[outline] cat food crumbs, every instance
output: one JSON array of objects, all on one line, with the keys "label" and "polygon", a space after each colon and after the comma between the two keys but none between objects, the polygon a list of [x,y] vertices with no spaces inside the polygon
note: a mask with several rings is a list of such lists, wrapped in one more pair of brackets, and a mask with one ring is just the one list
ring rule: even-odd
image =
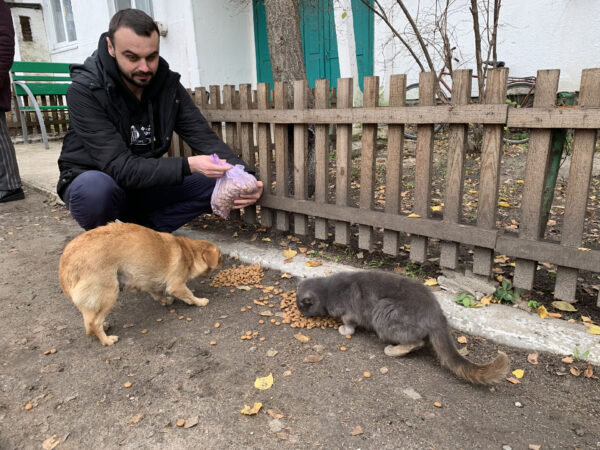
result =
[{"label": "cat food crumbs", "polygon": [[248,331],[244,334],[246,334],[246,336],[251,336],[252,335],[252,331]]},{"label": "cat food crumbs", "polygon": [[228,292],[233,293],[235,292],[235,289],[229,289],[231,290]]},{"label": "cat food crumbs", "polygon": [[349,349],[346,347],[340,347],[339,350],[342,351],[346,351]]},{"label": "cat food crumbs", "polygon": [[245,308],[249,310],[252,309],[252,306],[250,305]]},{"label": "cat food crumbs", "polygon": [[243,306],[240,310],[241,312],[245,312],[246,310],[245,306],[244,308]]},{"label": "cat food crumbs", "polygon": [[170,309],[169,313],[170,311],[170,313],[174,313],[177,311],[174,309]]},{"label": "cat food crumbs", "polygon": [[163,322],[163,318],[158,318],[157,317],[156,322]]},{"label": "cat food crumbs", "polygon": [[184,316],[182,315],[180,316],[178,316],[178,320],[180,320],[184,319]]},{"label": "cat food crumbs", "polygon": [[389,371],[390,370],[386,367],[383,367],[379,369],[380,373],[383,374],[387,374]]},{"label": "cat food crumbs", "polygon": [[24,408],[26,409],[24,410],[30,410],[34,407],[32,403],[27,403]]},{"label": "cat food crumbs", "polygon": [[277,321],[274,319],[270,319],[271,324],[272,323],[275,323]]},{"label": "cat food crumbs", "polygon": [[292,371],[291,370],[288,370],[284,371],[282,375],[286,377],[291,375],[292,373]]},{"label": "cat food crumbs", "polygon": [[126,388],[130,388],[132,385],[133,384],[129,381],[125,382],[123,386]]},{"label": "cat food crumbs", "polygon": [[142,331],[141,329],[141,334],[147,334],[148,332],[148,330],[147,329],[143,329]]},{"label": "cat food crumbs", "polygon": [[183,427],[185,424],[185,420],[183,419],[179,419],[178,421],[177,419],[176,425],[179,427]]},{"label": "cat food crumbs", "polygon": [[214,324],[214,328],[219,328],[221,324],[218,322],[217,322]]},{"label": "cat food crumbs", "polygon": [[44,355],[54,354],[58,352],[57,351],[54,347],[53,349],[48,350],[44,352]]},{"label": "cat food crumbs", "polygon": [[352,337],[352,335],[348,334],[346,334],[345,337],[347,339],[351,339]]},{"label": "cat food crumbs", "polygon": [[222,270],[216,275],[210,285],[213,287],[230,286],[251,285],[255,285],[261,282],[264,275],[263,269],[257,264],[246,266],[243,265],[239,266],[234,265],[231,269]]},{"label": "cat food crumbs", "polygon": [[371,376],[372,376],[370,372],[366,371],[364,373],[363,371],[363,376],[366,378],[371,378]]},{"label": "cat food crumbs", "polygon": [[434,404],[433,405],[438,408],[442,408],[442,403],[440,402],[434,402]]},{"label": "cat food crumbs", "polygon": [[282,323],[289,324],[291,328],[303,328],[310,329],[318,327],[324,329],[328,327],[337,329],[341,322],[335,318],[329,317],[306,317],[301,314],[297,307],[296,300],[296,291],[288,291],[284,293],[282,289],[279,289],[276,293],[281,296],[280,307],[284,312]]},{"label": "cat food crumbs", "polygon": [[281,322],[277,321],[275,323],[276,327],[277,326],[281,325]]},{"label": "cat food crumbs", "polygon": [[261,319],[257,322],[260,324],[264,324],[264,320]]},{"label": "cat food crumbs", "polygon": [[260,336],[259,341],[264,341],[267,339],[265,337],[261,337]]},{"label": "cat food crumbs", "polygon": [[457,342],[461,344],[467,344],[468,341],[467,340],[466,336],[461,336],[457,338]]},{"label": "cat food crumbs", "polygon": [[212,342],[211,340],[209,344],[212,345],[216,345],[217,343],[217,342],[213,340]]},{"label": "cat food crumbs", "polygon": [[305,335],[301,333],[296,333],[295,335],[294,333],[294,338],[299,341],[305,343],[309,342],[311,340],[310,336]]},{"label": "cat food crumbs", "polygon": [[186,317],[186,321],[191,322],[192,320],[192,318],[190,317]]}]

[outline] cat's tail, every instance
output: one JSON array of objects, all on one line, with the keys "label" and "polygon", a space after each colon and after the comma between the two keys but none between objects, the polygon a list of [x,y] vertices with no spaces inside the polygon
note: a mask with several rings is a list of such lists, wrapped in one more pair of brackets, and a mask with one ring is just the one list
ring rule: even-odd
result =
[{"label": "cat's tail", "polygon": [[429,335],[430,341],[442,364],[452,371],[456,376],[474,384],[483,384],[485,385],[497,383],[506,377],[509,369],[509,360],[507,355],[503,352],[499,351],[497,357],[492,361],[486,364],[476,364],[471,362],[465,358],[457,351],[450,333],[446,327],[442,327],[437,329]]}]

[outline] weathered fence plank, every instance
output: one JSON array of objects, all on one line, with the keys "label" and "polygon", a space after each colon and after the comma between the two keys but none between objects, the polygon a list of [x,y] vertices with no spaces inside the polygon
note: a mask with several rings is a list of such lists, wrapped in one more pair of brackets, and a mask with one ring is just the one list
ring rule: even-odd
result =
[{"label": "weathered fence plank", "polygon": [[[240,124],[240,148],[243,160],[251,167],[255,167],[254,137],[253,136],[253,124],[245,122]],[[247,110],[253,107],[252,102],[252,90],[250,84],[241,84],[239,92],[239,104],[241,110]],[[256,223],[256,206],[252,206],[244,208],[244,221],[247,223],[252,224]]]},{"label": "weathered fence plank", "polygon": [[[306,151],[307,147],[307,126],[304,124],[294,124],[294,198],[298,200],[305,200],[307,197],[307,155]],[[303,80],[296,80],[294,83],[294,110],[303,110],[307,109],[307,83]],[[306,215],[300,214],[294,214],[294,229],[295,233],[303,236],[307,234],[308,224]]]},{"label": "weathered fence plank", "polygon": [[[274,139],[276,157],[275,159],[276,195],[280,197],[287,197],[289,186],[288,180],[289,172],[288,131],[288,125],[282,124],[275,124]],[[288,84],[285,82],[276,82],[274,92],[274,106],[276,110],[284,110],[289,108],[288,89]],[[277,211],[276,216],[276,228],[280,231],[289,231],[290,227],[289,214],[284,211]]]},{"label": "weathered fence plank", "polygon": [[[445,191],[444,212],[444,222],[457,223],[461,222],[464,179],[464,161],[466,152],[468,124],[451,124],[449,132],[449,137]],[[470,99],[472,74],[471,70],[455,70],[452,79],[452,104],[466,104]],[[441,242],[441,248],[440,265],[445,268],[456,269],[458,265],[459,242]]]},{"label": "weathered fence plank", "polygon": [[[484,125],[481,156],[480,177],[478,203],[477,226],[487,229],[495,229],[498,204],[498,188],[500,172],[500,166],[503,144],[503,125]],[[484,104],[503,104],[506,100],[506,92],[508,69],[502,68],[488,71],[487,82],[484,100]],[[494,253],[488,249],[475,247],[473,257],[473,273],[486,276],[491,274]]]},{"label": "weathered fence plank", "polygon": [[[530,136],[525,173],[525,181],[521,206],[520,231],[519,236],[524,239],[539,239],[545,226],[542,222],[542,204],[545,178],[549,162],[549,154],[551,142],[551,130],[534,129],[530,131]],[[559,78],[559,70],[546,70],[538,72],[534,103],[534,107],[549,107],[555,105]],[[518,288],[532,290],[537,261],[517,259],[513,280],[513,285]],[[545,170],[539,170],[542,166]]]},{"label": "weathered fence plank", "polygon": [[[272,191],[272,169],[271,171],[272,162],[270,127],[270,123],[258,123],[258,143],[259,165],[259,177],[264,186],[264,193],[269,195]],[[266,110],[269,106],[269,83],[259,83],[257,87],[257,105],[259,110]],[[265,226],[270,227],[273,225],[273,212],[269,209],[261,206],[260,217],[260,223]]]},{"label": "weathered fence plank", "polygon": [[[597,136],[597,130],[576,129],[573,141],[573,150],[569,174],[564,218],[561,233],[561,245],[565,247],[581,247],[582,241],[586,208],[591,177],[594,153]],[[589,69],[583,71],[580,85],[579,104],[583,109],[588,106],[600,106],[600,69]],[[558,266],[554,297],[567,301],[575,301],[575,296],[578,273],[576,269]]]},{"label": "weathered fence plank", "polygon": [[[347,206],[350,198],[351,168],[351,154],[352,124],[341,124],[337,126],[336,147],[336,205],[341,206]],[[353,80],[348,78],[338,79],[337,108],[351,108],[353,97]],[[337,222],[335,226],[335,242],[346,245],[350,243],[350,222]]]},{"label": "weathered fence plank", "polygon": [[[392,124],[388,126],[388,138],[386,168],[385,211],[391,214],[398,214],[401,210],[401,197],[403,165],[404,135],[404,125],[394,125]],[[389,107],[400,107],[405,105],[406,75],[392,75],[390,79],[390,90]],[[384,253],[394,256],[398,255],[399,241],[398,231],[384,230],[383,249]]]},{"label": "weathered fence plank", "polygon": [[[318,203],[328,203],[329,171],[328,167],[329,153],[329,125],[317,124],[315,127],[315,201]],[[329,106],[329,79],[317,79],[315,86],[315,107],[318,109],[327,109]],[[324,240],[328,238],[327,220],[317,217],[315,220],[315,238]]]},{"label": "weathered fence plank", "polygon": [[[430,217],[431,189],[431,177],[433,164],[434,136],[434,124],[419,124],[417,128],[416,157],[415,166],[414,193],[414,213],[424,218]],[[435,104],[435,89],[437,81],[435,77],[435,73],[425,72],[421,72],[419,80],[419,105],[422,107],[428,107]],[[427,238],[422,236],[411,236],[410,257],[411,261],[422,263],[427,259]]]},{"label": "weathered fence plank", "polygon": [[[359,205],[362,210],[372,211],[374,204],[376,154],[377,124],[362,124],[361,151],[360,193]],[[370,108],[378,106],[379,94],[379,77],[364,77],[363,104],[363,108]],[[359,225],[359,238],[358,247],[370,251],[373,249],[373,228],[365,225]]]},{"label": "weathered fence plank", "polygon": [[[216,111],[221,109],[220,91],[220,87],[216,85],[211,85],[209,88],[210,95],[209,102],[207,106],[210,110],[214,110]],[[225,120],[213,119],[211,125],[216,134],[223,140],[223,131],[222,122],[235,122],[235,120],[231,120],[229,119]]]}]

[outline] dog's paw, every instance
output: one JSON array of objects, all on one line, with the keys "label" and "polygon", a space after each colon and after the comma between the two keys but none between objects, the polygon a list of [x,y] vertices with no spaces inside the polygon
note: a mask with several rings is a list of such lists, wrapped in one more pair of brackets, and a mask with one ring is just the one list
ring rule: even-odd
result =
[{"label": "dog's paw", "polygon": [[200,298],[194,297],[193,303],[197,306],[204,306],[208,305],[209,301],[209,299],[205,298]]},{"label": "dog's paw", "polygon": [[103,324],[103,329],[105,332],[109,330],[111,325],[110,324],[108,321],[104,321]]},{"label": "dog's paw", "polygon": [[106,339],[102,341],[101,340],[102,345],[108,346],[112,345],[118,341],[119,337],[115,335],[110,335],[112,336],[106,336]]}]

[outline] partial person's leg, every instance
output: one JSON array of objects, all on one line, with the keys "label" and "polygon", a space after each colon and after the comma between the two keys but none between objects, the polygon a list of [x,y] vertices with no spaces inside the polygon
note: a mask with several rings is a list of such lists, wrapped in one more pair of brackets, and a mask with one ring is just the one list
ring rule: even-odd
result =
[{"label": "partial person's leg", "polygon": [[21,181],[18,168],[14,146],[10,137],[6,121],[6,114],[0,110],[0,202],[5,202],[15,200],[23,199],[24,195],[21,186]]},{"label": "partial person's leg", "polygon": [[127,191],[128,210],[134,211],[137,217],[135,222],[148,226],[147,221],[149,221],[152,228],[158,231],[171,232],[177,229],[193,219],[203,214],[212,212],[210,204],[211,196],[216,182],[215,178],[208,178],[200,174],[192,174],[184,178],[184,182],[180,185],[156,187],[142,190]]},{"label": "partial person's leg", "polygon": [[70,185],[65,196],[71,214],[81,227],[87,230],[91,229],[104,225],[121,217],[125,210],[126,206],[126,199],[125,192],[116,182],[111,176],[99,171],[87,171],[77,176]]}]

